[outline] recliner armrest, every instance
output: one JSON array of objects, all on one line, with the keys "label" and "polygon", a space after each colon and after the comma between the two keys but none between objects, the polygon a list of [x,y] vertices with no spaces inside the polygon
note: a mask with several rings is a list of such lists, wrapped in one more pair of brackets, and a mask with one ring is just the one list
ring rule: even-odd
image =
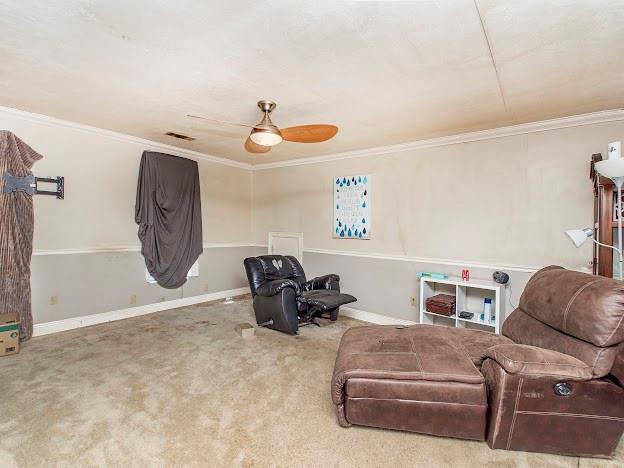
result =
[{"label": "recliner armrest", "polygon": [[340,279],[339,275],[335,274],[329,274],[327,275],[319,276],[307,281],[306,286],[306,290],[316,290],[323,289],[340,291],[339,285]]},{"label": "recliner armrest", "polygon": [[297,294],[299,292],[299,286],[296,282],[291,279],[280,279],[276,280],[268,281],[258,287],[256,291],[258,295],[266,297],[270,297],[280,293],[283,289],[288,288],[293,288]]},{"label": "recliner armrest", "polygon": [[508,374],[519,374],[531,377],[553,377],[574,380],[591,380],[593,376],[591,366],[569,355],[543,348],[519,344],[503,344],[491,347],[486,350],[486,357],[496,361]]}]

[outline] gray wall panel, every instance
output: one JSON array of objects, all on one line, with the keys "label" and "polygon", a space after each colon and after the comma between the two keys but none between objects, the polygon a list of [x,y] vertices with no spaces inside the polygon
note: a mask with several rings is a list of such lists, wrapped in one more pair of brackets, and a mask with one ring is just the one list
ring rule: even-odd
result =
[{"label": "gray wall panel", "polygon": [[214,248],[205,249],[199,260],[199,277],[191,277],[182,288],[184,297],[189,297],[247,286],[248,284],[245,273],[243,263],[244,258],[255,254],[255,248],[251,246],[246,247]]},{"label": "gray wall panel", "polygon": [[[338,273],[341,277],[341,290],[357,297],[358,301],[351,305],[355,308],[391,317],[419,322],[419,272],[423,271],[444,273],[461,277],[462,267],[428,263],[331,254],[304,252],[304,268],[308,278],[329,273]],[[508,298],[517,306],[519,297],[532,273],[512,271],[506,271],[510,276],[509,286],[506,290],[507,297],[505,311],[507,316],[512,310]],[[471,279],[490,279],[494,269],[470,267]],[[411,304],[411,297],[416,297],[416,305]]]},{"label": "gray wall panel", "polygon": [[[99,252],[57,255],[35,255],[32,260],[32,289],[34,322],[40,323],[116,310],[248,286],[242,262],[245,257],[266,254],[266,247],[245,247],[206,248],[200,259],[200,276],[189,279],[183,287],[175,290],[168,290],[146,282],[143,258],[139,252]],[[353,307],[370,312],[407,320],[418,321],[419,271],[442,272],[460,277],[462,267],[428,263],[321,253],[304,252],[304,267],[308,278],[329,273],[337,273],[342,277],[341,289],[356,296],[358,300]],[[531,273],[508,271],[511,278],[507,294],[515,305]],[[490,279],[493,269],[481,268],[470,268],[472,278]],[[58,304],[51,304],[50,296],[57,296]],[[511,313],[511,306],[506,301],[506,314]],[[417,297],[416,305],[412,306],[410,297]],[[131,304],[131,295],[136,295],[136,304]]]},{"label": "gray wall panel", "polygon": [[[221,247],[205,249],[200,259],[200,277],[190,278],[183,287],[171,291],[145,281],[145,267],[143,258],[140,252],[98,252],[33,256],[31,265],[32,303],[34,323],[42,323],[122,309],[242,287],[248,285],[242,263],[242,259],[257,252],[254,247]],[[57,304],[51,304],[51,296],[56,296]],[[131,298],[136,295],[136,302],[132,303]]]}]

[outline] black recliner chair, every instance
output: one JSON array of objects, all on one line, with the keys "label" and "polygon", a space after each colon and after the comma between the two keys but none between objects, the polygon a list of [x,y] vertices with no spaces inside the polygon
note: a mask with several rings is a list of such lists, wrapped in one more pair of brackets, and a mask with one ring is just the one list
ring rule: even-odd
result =
[{"label": "black recliner chair", "polygon": [[339,285],[340,277],[334,273],[307,281],[302,266],[294,256],[267,255],[245,258],[244,263],[253,299],[253,305],[257,323],[263,326],[295,335],[300,325],[317,324],[314,318],[322,316],[333,321],[337,320],[340,305],[356,302],[356,298],[350,295],[340,293]]}]

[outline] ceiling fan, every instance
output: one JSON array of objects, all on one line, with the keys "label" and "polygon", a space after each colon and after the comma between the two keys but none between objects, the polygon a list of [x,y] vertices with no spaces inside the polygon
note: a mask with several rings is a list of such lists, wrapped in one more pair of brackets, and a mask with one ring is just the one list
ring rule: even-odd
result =
[{"label": "ceiling fan", "polygon": [[226,122],[195,115],[187,114],[188,117],[210,121],[228,125],[233,125],[251,128],[251,132],[244,144],[245,149],[251,153],[266,153],[270,151],[272,147],[284,141],[282,140],[301,143],[316,143],[325,141],[330,139],[336,135],[338,131],[338,127],[333,125],[323,124],[304,125],[279,129],[271,120],[270,115],[276,106],[275,102],[268,100],[260,100],[257,104],[264,115],[261,121],[255,125],[250,125]]}]

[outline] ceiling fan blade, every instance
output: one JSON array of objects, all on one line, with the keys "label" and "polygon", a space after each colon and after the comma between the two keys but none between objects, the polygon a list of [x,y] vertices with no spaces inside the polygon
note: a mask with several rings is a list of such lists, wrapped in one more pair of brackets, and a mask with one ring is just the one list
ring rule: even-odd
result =
[{"label": "ceiling fan blade", "polygon": [[187,117],[203,120],[214,123],[225,125],[229,125],[242,127],[249,128],[256,128],[252,125],[249,125],[237,123],[222,121],[205,117],[196,115],[188,114],[187,113]]},{"label": "ceiling fan blade", "polygon": [[252,141],[250,137],[248,137],[245,142],[244,146],[247,151],[251,153],[266,153],[270,151],[272,147],[268,146],[264,146],[260,145]]},{"label": "ceiling fan blade", "polygon": [[280,129],[283,139],[287,141],[305,143],[316,143],[325,141],[330,139],[336,135],[338,131],[338,127],[333,125],[321,124],[314,125],[304,125]]}]

